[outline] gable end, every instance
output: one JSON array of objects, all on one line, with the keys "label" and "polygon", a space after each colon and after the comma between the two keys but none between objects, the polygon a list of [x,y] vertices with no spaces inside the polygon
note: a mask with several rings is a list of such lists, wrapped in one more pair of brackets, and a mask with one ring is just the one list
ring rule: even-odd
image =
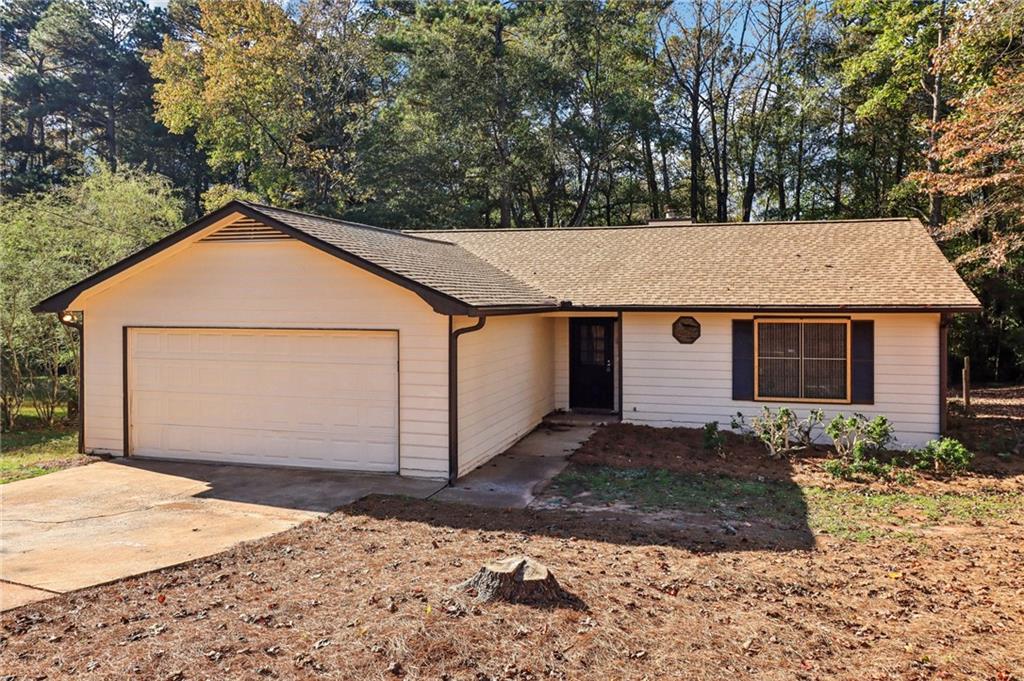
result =
[{"label": "gable end", "polygon": [[[33,306],[32,311],[37,313],[48,312],[60,313],[80,294],[111,277],[136,265],[177,243],[185,240],[233,213],[239,213],[244,218],[254,223],[270,228],[365,270],[415,293],[440,314],[476,315],[477,311],[474,307],[451,296],[378,265],[273,218],[263,215],[256,209],[240,201],[231,201],[223,207],[126,258],[47,298]],[[240,239],[224,239],[234,241]]]},{"label": "gable end", "polygon": [[230,224],[201,239],[200,242],[251,241],[265,241],[286,240],[294,238],[289,235],[262,222],[249,217],[241,217]]}]

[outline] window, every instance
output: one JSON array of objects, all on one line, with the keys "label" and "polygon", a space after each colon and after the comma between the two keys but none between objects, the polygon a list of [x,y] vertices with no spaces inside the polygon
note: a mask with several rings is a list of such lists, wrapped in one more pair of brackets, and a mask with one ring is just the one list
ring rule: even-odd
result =
[{"label": "window", "polygon": [[846,320],[809,319],[805,320],[755,319],[755,400],[834,402],[850,402],[850,321]]},{"label": "window", "polygon": [[606,351],[605,326],[598,324],[582,324],[577,327],[579,335],[579,364],[599,366],[604,365]]}]

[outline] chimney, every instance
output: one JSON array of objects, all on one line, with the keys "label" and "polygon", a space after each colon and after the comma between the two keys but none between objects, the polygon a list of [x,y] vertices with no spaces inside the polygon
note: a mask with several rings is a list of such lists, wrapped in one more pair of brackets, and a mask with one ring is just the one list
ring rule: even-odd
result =
[{"label": "chimney", "polygon": [[679,216],[675,209],[669,208],[665,210],[665,218],[649,219],[648,226],[684,226],[693,224],[691,218]]}]

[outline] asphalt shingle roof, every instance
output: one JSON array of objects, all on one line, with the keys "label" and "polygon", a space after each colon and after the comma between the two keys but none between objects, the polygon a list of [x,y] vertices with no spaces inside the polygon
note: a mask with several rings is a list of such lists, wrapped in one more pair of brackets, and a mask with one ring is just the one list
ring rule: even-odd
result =
[{"label": "asphalt shingle roof", "polygon": [[534,287],[505,272],[456,244],[436,237],[410,235],[400,232],[246,202],[247,206],[255,211],[380,267],[474,307],[513,306],[552,306],[558,302]]},{"label": "asphalt shingle roof", "polygon": [[919,222],[908,218],[846,221],[696,224],[689,225],[527,230],[464,230],[416,232],[456,243],[499,269],[561,301],[571,301],[574,306],[617,307],[646,306],[725,308],[781,307],[924,308],[978,308],[980,304]]},{"label": "asphalt shingle roof", "polygon": [[691,225],[504,230],[458,230],[401,232],[235,200],[215,212],[36,304],[34,311],[60,312],[85,290],[236,212],[269,224],[416,291],[436,309],[456,314],[557,308],[567,302],[575,308],[804,309],[978,310],[981,306],[918,220],[898,219],[804,222],[695,224]]}]

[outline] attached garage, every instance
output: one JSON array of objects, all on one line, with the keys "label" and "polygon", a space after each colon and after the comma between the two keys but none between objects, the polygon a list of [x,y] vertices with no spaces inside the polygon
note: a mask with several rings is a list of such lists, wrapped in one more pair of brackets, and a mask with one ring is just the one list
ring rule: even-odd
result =
[{"label": "attached garage", "polygon": [[[413,235],[287,210],[236,201],[42,302],[35,310],[55,312],[80,330],[82,357],[81,449],[88,452],[171,460],[372,472],[441,480],[459,473],[458,435],[465,434],[465,461],[478,462],[498,452],[536,424],[550,399],[523,409],[474,364],[466,367],[466,380],[477,385],[473,406],[466,408],[467,422],[483,409],[496,410],[501,424],[484,435],[457,425],[457,339],[483,316],[552,308],[558,303],[447,240]],[[545,378],[550,371],[522,371],[524,361],[546,367],[543,359],[518,354],[510,373]],[[549,325],[523,319],[523,329],[545,330]],[[495,331],[521,328],[515,323],[493,323]]]},{"label": "attached garage", "polygon": [[164,328],[128,328],[128,403],[129,453],[137,456],[218,462],[383,472],[399,472],[398,429],[398,335],[395,331],[343,330]]}]

